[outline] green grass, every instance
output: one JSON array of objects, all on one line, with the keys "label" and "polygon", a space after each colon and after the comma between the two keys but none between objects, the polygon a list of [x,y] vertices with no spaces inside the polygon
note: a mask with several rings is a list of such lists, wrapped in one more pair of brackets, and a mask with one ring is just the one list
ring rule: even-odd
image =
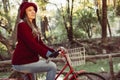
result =
[{"label": "green grass", "polygon": [[[102,60],[97,60],[96,63],[97,64],[95,64],[91,62],[86,62],[86,64],[85,65],[81,65],[74,68],[77,70],[82,70],[80,69],[85,70],[89,72],[103,72],[101,71],[109,72],[110,71],[109,64],[109,60],[107,59],[100,59]],[[120,70],[120,58],[113,58],[114,71],[117,72]],[[5,78],[9,76],[11,74],[9,73],[4,73],[0,72],[0,78]]]},{"label": "green grass", "polygon": [[5,73],[7,72],[0,72],[0,78],[6,78],[11,74],[9,72]]},{"label": "green grass", "polygon": [[[96,64],[91,62],[88,62],[84,65],[78,66],[74,68],[77,70],[81,70],[81,69],[85,70],[89,72],[103,72],[101,71],[109,72],[110,70],[109,64],[109,60],[107,59],[100,59],[102,60],[98,60],[97,59]],[[113,58],[115,59],[111,59],[113,60],[113,66],[114,64],[113,68],[114,66],[114,71],[117,72],[118,72],[119,69],[120,71],[120,58]]]}]

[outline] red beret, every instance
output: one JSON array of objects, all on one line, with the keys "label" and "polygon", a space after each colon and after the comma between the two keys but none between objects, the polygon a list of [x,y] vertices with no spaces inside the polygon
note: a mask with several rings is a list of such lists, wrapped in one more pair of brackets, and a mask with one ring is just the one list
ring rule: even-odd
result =
[{"label": "red beret", "polygon": [[31,7],[29,6],[33,6],[36,12],[37,12],[37,7],[35,3],[29,2],[23,2],[20,6],[20,17],[22,20],[25,16],[25,12],[26,8]]}]

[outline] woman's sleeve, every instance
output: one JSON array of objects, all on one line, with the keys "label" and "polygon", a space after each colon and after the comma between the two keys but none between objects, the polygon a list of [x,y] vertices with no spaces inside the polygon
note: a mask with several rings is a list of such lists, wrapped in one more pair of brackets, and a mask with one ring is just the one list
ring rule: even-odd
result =
[{"label": "woman's sleeve", "polygon": [[52,48],[51,48],[45,44],[44,44],[42,40],[40,38],[39,43],[39,44],[43,46],[49,50],[49,51],[53,52],[56,51]]}]

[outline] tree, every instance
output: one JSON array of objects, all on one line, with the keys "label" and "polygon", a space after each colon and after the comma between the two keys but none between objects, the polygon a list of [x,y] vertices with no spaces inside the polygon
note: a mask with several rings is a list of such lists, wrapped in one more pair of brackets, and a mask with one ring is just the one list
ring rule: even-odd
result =
[{"label": "tree", "polygon": [[120,16],[120,0],[117,1],[116,11],[116,15],[119,16]]},{"label": "tree", "polygon": [[72,22],[73,18],[72,19],[73,15],[73,6],[74,0],[72,0],[71,5],[70,4],[70,0],[67,0],[67,11],[66,9],[67,13],[67,14],[66,18],[65,15],[63,15],[64,25],[66,29],[68,38],[70,43],[72,44],[73,42],[73,28],[72,24],[73,26]]},{"label": "tree", "polygon": [[[88,38],[92,38],[93,34],[94,36],[93,30],[94,32],[93,28],[96,28],[96,23],[98,22],[96,14],[93,7],[93,3],[92,3],[88,1],[83,1],[85,2],[82,2],[80,7],[77,11],[76,14],[77,12],[77,17],[76,18],[78,19],[78,23],[77,28],[78,26],[80,30],[81,28],[81,32],[83,30],[87,37]],[[82,6],[83,4],[83,8]]]},{"label": "tree", "polygon": [[[67,8],[65,10],[63,10],[63,7],[62,7],[62,10],[59,9],[56,4],[49,2],[50,1],[44,0],[46,3],[49,3],[55,5],[60,13],[60,16],[62,16],[64,22],[63,22],[67,33],[67,36],[70,43],[72,44],[75,41],[73,40],[73,21],[72,21],[73,19],[72,18],[73,18],[73,3],[74,3],[74,0],[66,0],[67,1]],[[64,12],[64,11],[66,11]],[[45,29],[44,30],[45,30]]]},{"label": "tree", "polygon": [[[3,0],[2,0],[3,6],[4,11],[2,12],[1,10],[1,14],[0,17],[1,15],[0,23],[0,27],[5,30],[6,34],[6,36],[11,34],[12,26],[11,24],[12,20],[9,14],[10,8],[10,6],[9,1]],[[12,49],[12,47],[11,44],[12,46],[11,42],[10,37],[6,38],[5,35],[4,36],[1,32],[0,35],[0,42],[4,45],[5,45],[8,51],[8,53],[10,53]]]},{"label": "tree", "polygon": [[42,35],[44,38],[44,40],[47,40],[50,44],[50,41],[47,37],[46,33],[48,30],[49,23],[48,20],[46,13],[46,6],[49,2],[45,0],[35,0],[38,2],[38,6],[39,4],[41,11],[41,15],[40,13],[41,17],[41,23],[40,21],[41,26],[41,29]]},{"label": "tree", "polygon": [[98,17],[98,20],[101,26],[102,34],[101,33],[102,39],[102,41],[100,42],[104,43],[102,44],[107,43],[107,26],[110,34],[110,37],[112,37],[111,29],[110,26],[107,16],[107,0],[102,0],[102,11],[100,11],[100,9],[101,5],[100,0],[96,1],[98,0],[95,0],[95,4],[97,8],[96,9],[96,13]]},{"label": "tree", "polygon": [[[7,34],[6,33],[7,37],[5,37],[5,35],[1,33],[0,34],[0,42],[4,45],[5,45],[9,54],[7,55],[10,55],[10,58],[12,54],[10,53],[13,53],[15,47],[16,39],[16,35],[17,25],[19,21],[19,11],[18,9],[18,14],[14,29],[12,31],[12,27],[13,27],[11,23],[12,21],[12,19],[9,14],[10,10],[10,7],[9,0],[2,0],[3,5],[4,9],[4,10],[3,14],[1,11],[1,15],[2,17],[0,21],[0,27],[4,29]],[[29,0],[24,0],[21,2],[27,1]],[[4,26],[3,24],[4,22]]]},{"label": "tree", "polygon": [[107,42],[107,0],[102,0],[102,40],[103,44]]}]

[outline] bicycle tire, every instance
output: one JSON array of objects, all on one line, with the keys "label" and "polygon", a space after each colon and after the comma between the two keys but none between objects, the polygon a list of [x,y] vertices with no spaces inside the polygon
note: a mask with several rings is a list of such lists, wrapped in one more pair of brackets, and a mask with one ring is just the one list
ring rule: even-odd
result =
[{"label": "bicycle tire", "polygon": [[85,73],[80,73],[77,75],[77,79],[80,80],[107,80],[105,78],[100,75],[96,73],[88,72],[83,72]]},{"label": "bicycle tire", "polygon": [[24,76],[24,80],[36,80],[33,74],[29,73],[25,75]]}]

